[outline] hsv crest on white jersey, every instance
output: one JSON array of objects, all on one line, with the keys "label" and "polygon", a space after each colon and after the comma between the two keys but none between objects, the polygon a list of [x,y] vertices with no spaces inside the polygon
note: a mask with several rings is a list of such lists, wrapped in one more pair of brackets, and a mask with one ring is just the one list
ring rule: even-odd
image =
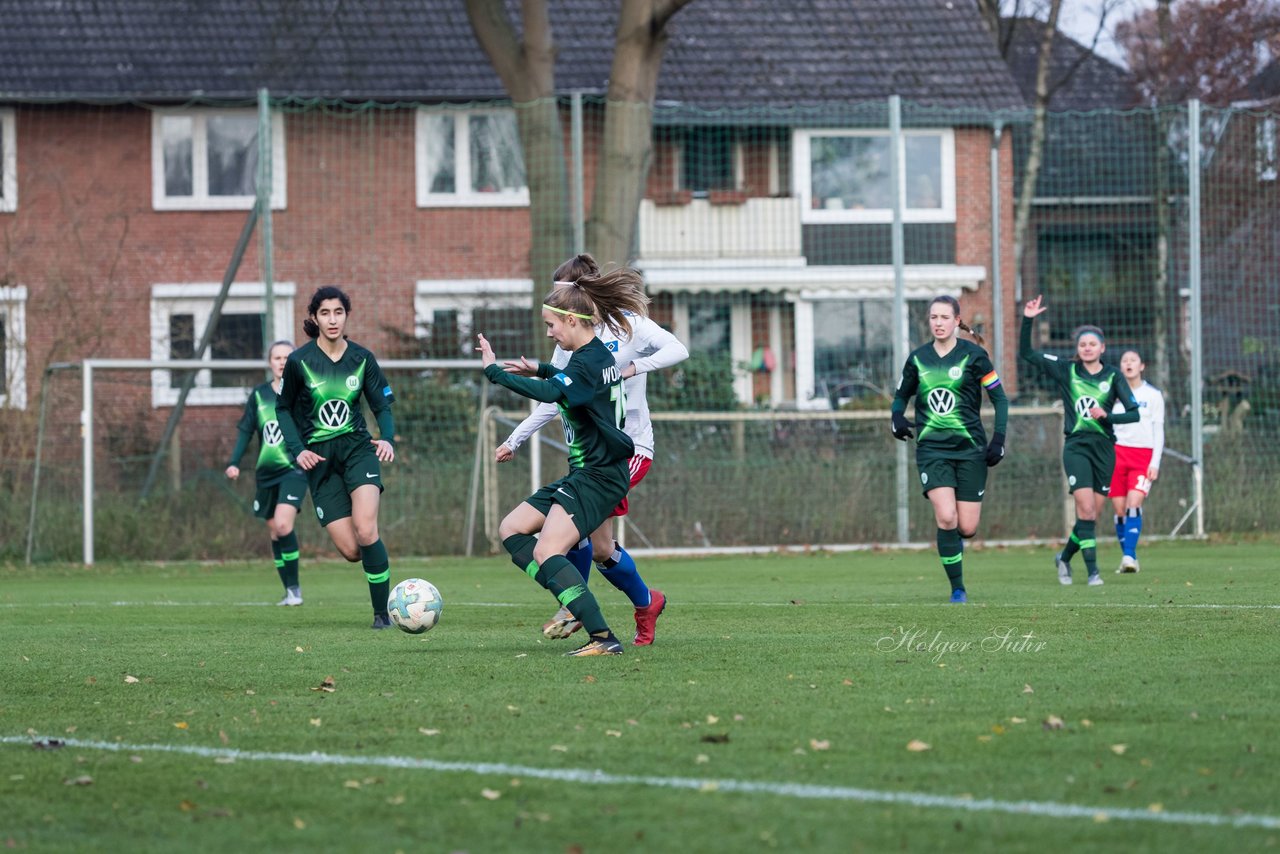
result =
[{"label": "hsv crest on white jersey", "polygon": [[[654,455],[654,438],[646,394],[648,372],[674,366],[688,357],[688,350],[675,336],[651,319],[625,312],[633,330],[629,337],[619,337],[603,325],[595,327],[596,334],[613,354],[618,367],[622,369],[631,364],[635,364],[636,374],[624,381],[626,407],[624,430],[635,444],[635,455],[652,459]],[[556,404],[542,403],[512,433],[503,443],[514,452],[534,433],[558,414]],[[557,346],[550,361],[559,369],[568,364],[571,353]]]},{"label": "hsv crest on white jersey", "polygon": [[[1152,448],[1151,466],[1159,468],[1164,446],[1164,428],[1165,412],[1164,399],[1161,391],[1144,380],[1139,387],[1131,390],[1139,408],[1140,419],[1137,423],[1121,424],[1113,424],[1117,445],[1136,448]],[[1113,409],[1114,412],[1123,412],[1123,406],[1117,403]]]}]

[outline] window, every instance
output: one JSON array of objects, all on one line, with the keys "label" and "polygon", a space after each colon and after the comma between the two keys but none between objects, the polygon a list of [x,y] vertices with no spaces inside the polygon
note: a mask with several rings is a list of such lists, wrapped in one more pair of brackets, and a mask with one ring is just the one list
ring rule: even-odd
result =
[{"label": "window", "polygon": [[[293,299],[296,289],[294,283],[276,283],[273,289],[274,313],[273,332],[263,335],[265,287],[259,283],[232,284],[203,361],[232,359],[261,361],[263,368],[244,371],[199,371],[187,400],[189,404],[223,405],[244,403],[248,390],[265,379],[265,346],[273,340],[294,340]],[[220,284],[165,284],[152,286],[151,326],[152,330],[152,358],[158,360],[194,358],[196,346],[208,323]],[[170,406],[176,403],[183,378],[179,371],[156,370],[152,372],[152,406]]]},{"label": "window", "polygon": [[514,111],[509,109],[478,111],[420,109],[417,115],[416,147],[417,202],[420,207],[449,206],[526,206],[529,202],[525,168]]},{"label": "window", "polygon": [[1266,116],[1259,121],[1256,131],[1256,172],[1258,181],[1272,182],[1277,180],[1278,168],[1280,164],[1277,149],[1277,119],[1273,116]]},{"label": "window", "polygon": [[[258,116],[255,110],[209,110],[155,111],[152,118],[153,207],[157,210],[248,210],[255,204],[258,169]],[[272,114],[272,209],[284,209],[286,201],[286,178],[283,116]]]},{"label": "window", "polygon": [[741,157],[740,146],[735,145],[730,128],[718,127],[690,128],[686,134],[681,158],[682,188],[702,192],[721,189],[736,189],[738,185],[739,162]]},{"label": "window", "polygon": [[[824,299],[816,303],[813,313],[813,337],[812,342],[815,380],[814,399],[826,399],[832,408],[838,408],[853,398],[881,398],[885,390],[895,389],[902,366],[893,360],[893,303],[891,299]],[[929,340],[927,321],[928,302],[921,300],[907,300],[909,341]]]},{"label": "window", "polygon": [[465,279],[461,280],[422,280],[417,282],[415,297],[415,334],[424,341],[427,358],[475,358],[475,333],[482,332],[491,343],[500,360],[534,352],[533,323],[531,303],[533,285],[530,279],[508,279],[494,280]]},{"label": "window", "polygon": [[0,212],[11,212],[16,210],[17,203],[16,142],[15,115],[14,110],[0,108]]},{"label": "window", "polygon": [[0,287],[0,408],[26,409],[26,365],[25,306],[27,295],[25,286]]},{"label": "window", "polygon": [[[796,192],[801,200],[802,223],[891,223],[895,196],[890,185],[890,136],[884,131],[797,131],[793,151]],[[902,175],[896,192],[902,201],[904,222],[955,222],[954,136],[950,130],[911,130],[902,133]]]}]

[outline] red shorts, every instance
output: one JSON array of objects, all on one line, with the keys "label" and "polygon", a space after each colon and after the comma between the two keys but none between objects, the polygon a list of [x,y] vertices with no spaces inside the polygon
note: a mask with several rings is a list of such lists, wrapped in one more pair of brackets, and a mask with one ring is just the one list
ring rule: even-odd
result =
[{"label": "red shorts", "polygon": [[1140,448],[1115,445],[1115,464],[1109,494],[1114,498],[1122,498],[1131,491],[1139,491],[1145,495],[1149,494],[1152,484],[1147,476],[1153,452],[1151,448]]},{"label": "red shorts", "polygon": [[[647,474],[653,462],[650,458],[637,455],[632,457],[629,463],[630,481],[630,489],[634,488]],[[624,497],[611,514],[611,517],[624,516],[628,514],[628,498]]]}]

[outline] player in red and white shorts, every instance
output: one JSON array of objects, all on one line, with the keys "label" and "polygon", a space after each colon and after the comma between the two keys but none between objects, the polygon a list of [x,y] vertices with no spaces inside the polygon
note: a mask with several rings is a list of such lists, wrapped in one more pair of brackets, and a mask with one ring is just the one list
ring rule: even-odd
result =
[{"label": "player in red and white shorts", "polygon": [[[633,440],[635,453],[630,462],[630,485],[632,489],[649,473],[654,453],[654,437],[646,396],[646,373],[678,364],[689,356],[688,350],[674,335],[649,318],[627,314],[633,333],[627,338],[620,338],[603,325],[596,326],[596,334],[612,353],[624,379],[625,407],[623,429]],[[635,608],[636,632],[633,645],[641,646],[653,643],[656,620],[666,605],[666,597],[660,590],[649,588],[639,574],[633,559],[614,538],[612,517],[627,516],[629,499],[624,497],[610,517],[568,556],[587,582],[593,559],[603,576],[628,597]],[[495,460],[500,463],[512,459],[516,450],[531,436],[559,413],[555,404],[539,405],[495,451]],[[557,286],[575,281],[580,276],[598,274],[598,267],[590,255],[579,255],[561,265],[554,275]],[[542,628],[543,636],[555,639],[566,638],[582,626],[566,608],[562,607]],[[570,354],[557,346],[551,364],[561,367],[567,363]]]},{"label": "player in red and white shorts", "polygon": [[1115,464],[1109,493],[1113,504],[1116,534],[1124,555],[1117,573],[1137,573],[1140,568],[1136,552],[1143,524],[1142,505],[1158,476],[1164,445],[1164,400],[1161,391],[1145,381],[1142,376],[1145,366],[1137,350],[1126,350],[1120,359],[1120,370],[1127,382],[1139,407],[1140,419],[1137,423],[1112,425],[1116,435]]}]

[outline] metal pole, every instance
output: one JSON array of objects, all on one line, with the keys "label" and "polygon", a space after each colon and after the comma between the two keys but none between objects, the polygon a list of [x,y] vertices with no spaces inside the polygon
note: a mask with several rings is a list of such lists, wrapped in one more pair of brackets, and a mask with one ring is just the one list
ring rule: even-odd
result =
[{"label": "metal pole", "polygon": [[[539,430],[528,441],[530,449],[530,493],[536,493],[542,486],[541,476],[542,472],[542,442]],[[537,401],[531,400],[529,404],[530,414],[534,413],[538,405]]]},{"label": "metal pole", "polygon": [[52,374],[56,370],[78,367],[77,365],[66,363],[55,363],[46,367],[41,385],[39,413],[31,498],[25,555],[25,565],[31,565],[34,545],[39,488],[42,463],[42,449],[47,419],[47,390]]},{"label": "metal pole", "polygon": [[[894,370],[900,370],[906,360],[909,348],[904,272],[903,196],[904,178],[902,166],[901,99],[897,94],[889,97],[890,151],[890,180],[893,216],[891,230],[891,241],[894,282],[893,319],[893,348]],[[907,544],[909,535],[908,489],[909,467],[907,443],[897,443],[896,456],[897,542]]]},{"label": "metal pole", "polygon": [[[1190,303],[1189,307],[1191,360],[1190,369],[1191,433],[1191,455],[1195,460],[1196,468],[1202,470],[1204,463],[1203,408],[1202,290],[1201,267],[1201,105],[1198,99],[1192,99],[1188,106],[1189,146],[1188,174],[1189,182],[1189,267]],[[1195,527],[1196,537],[1205,536],[1202,476],[1194,478],[1197,504]]]},{"label": "metal pole", "polygon": [[83,561],[86,566],[94,565],[94,488],[93,465],[94,456],[93,443],[93,362],[88,360],[83,363],[82,376],[82,456],[83,478]]},{"label": "metal pole", "polygon": [[485,441],[485,421],[488,416],[488,399],[490,383],[484,380],[480,385],[480,398],[478,412],[477,433],[467,506],[464,539],[464,554],[468,557],[473,556],[473,546],[476,518],[476,503],[479,497],[482,469],[486,450]]},{"label": "metal pole", "polygon": [[268,89],[260,88],[258,94],[258,157],[257,202],[261,224],[260,249],[265,305],[263,319],[263,338],[264,346],[275,340],[274,307],[273,229],[271,199],[273,184],[273,136]]},{"label": "metal pole", "polygon": [[573,163],[571,190],[571,201],[573,224],[573,250],[575,255],[585,252],[585,213],[584,160],[583,100],[581,91],[576,91],[571,94],[571,144]]},{"label": "metal pole", "polygon": [[1001,266],[1000,207],[999,152],[1002,136],[1002,124],[998,119],[993,125],[993,138],[990,156],[990,171],[991,241],[992,246],[991,261],[993,346],[993,361],[998,371],[1012,373],[1012,369],[1006,370],[1004,363],[1004,317],[1002,271]]}]

